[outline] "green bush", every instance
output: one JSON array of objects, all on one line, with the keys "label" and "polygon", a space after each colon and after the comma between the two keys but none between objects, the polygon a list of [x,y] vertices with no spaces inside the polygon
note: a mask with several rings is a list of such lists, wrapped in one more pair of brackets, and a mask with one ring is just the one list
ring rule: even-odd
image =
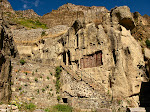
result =
[{"label": "green bush", "polygon": [[43,111],[47,112],[51,112],[50,109],[47,108]]},{"label": "green bush", "polygon": [[48,80],[51,78],[47,77]]},{"label": "green bush", "polygon": [[145,42],[147,47],[150,48],[150,40],[146,40]]},{"label": "green bush", "polygon": [[67,105],[58,104],[54,106],[54,109],[56,109],[60,112],[72,112],[72,107],[71,107],[68,105]]},{"label": "green bush", "polygon": [[25,107],[27,110],[33,110],[37,107],[32,103],[28,103],[30,104],[26,104]]},{"label": "green bush", "polygon": [[45,34],[46,31],[42,31],[41,36],[42,37],[46,35],[46,32]]},{"label": "green bush", "polygon": [[57,67],[56,68],[56,75],[55,73],[56,80],[56,84],[55,85],[56,89],[56,93],[59,93],[60,87],[61,86],[60,81],[60,73],[62,72],[62,68],[59,66]]},{"label": "green bush", "polygon": [[42,91],[43,92],[46,90],[43,88]]},{"label": "green bush", "polygon": [[25,60],[21,59],[20,62],[21,65],[23,65],[27,62]]},{"label": "green bush", "polygon": [[39,79],[35,78],[35,82],[38,82],[38,80]]},{"label": "green bush", "polygon": [[61,97],[59,96],[57,96],[58,103],[60,101]]},{"label": "green bush", "polygon": [[22,90],[22,87],[19,87],[19,90]]}]

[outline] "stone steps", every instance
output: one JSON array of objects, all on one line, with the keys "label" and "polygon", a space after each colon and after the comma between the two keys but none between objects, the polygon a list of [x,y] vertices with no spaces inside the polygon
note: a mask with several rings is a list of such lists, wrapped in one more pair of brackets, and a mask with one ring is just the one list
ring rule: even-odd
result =
[{"label": "stone steps", "polygon": [[65,64],[61,63],[62,68],[66,70],[70,75],[78,81],[82,80],[81,79],[75,72],[74,74],[74,70],[73,72],[69,67],[68,68]]},{"label": "stone steps", "polygon": [[[104,87],[102,87],[102,85],[98,83],[95,83],[95,80],[91,77],[92,78],[86,77],[85,76],[81,78],[80,75],[77,75],[73,70],[70,69],[72,68],[70,68],[63,63],[61,63],[61,67],[69,73],[72,77],[78,81],[82,81],[81,80],[85,81],[85,83],[86,83],[93,89],[99,92],[99,94],[103,95],[101,97],[102,100],[106,100],[108,103],[110,100],[110,96],[106,95],[106,93]],[[78,72],[78,74],[81,74],[79,72]]]}]

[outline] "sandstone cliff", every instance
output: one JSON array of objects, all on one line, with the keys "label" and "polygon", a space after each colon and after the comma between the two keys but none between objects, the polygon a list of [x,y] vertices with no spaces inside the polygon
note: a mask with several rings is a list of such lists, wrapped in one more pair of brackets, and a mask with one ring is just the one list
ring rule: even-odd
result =
[{"label": "sandstone cliff", "polygon": [[76,5],[69,3],[67,4],[66,4],[58,8],[58,10],[54,10],[51,12],[44,15],[40,18],[40,21],[46,24],[50,28],[57,25],[66,25],[71,26],[74,22],[74,21],[78,19],[79,20],[83,23],[83,22],[86,23],[93,22],[97,23],[101,23],[102,17],[104,14],[108,12],[108,10],[104,7],[94,7],[96,6],[88,7],[84,6]]},{"label": "sandstone cliff", "polygon": [[[150,51],[145,42],[149,37],[149,16],[142,16],[137,12],[131,14],[129,7],[126,6],[116,7],[109,11],[104,7],[88,7],[75,5],[70,3],[62,6],[56,10],[54,10],[40,18],[41,21],[47,24],[50,29],[13,29],[12,27],[13,38],[18,50],[20,57],[28,62],[24,65],[18,65],[19,58],[13,60],[13,66],[14,66],[12,78],[13,83],[12,90],[13,98],[12,96],[12,101],[16,101],[16,98],[23,102],[32,102],[37,104],[39,108],[50,106],[59,103],[67,103],[75,108],[82,109],[90,109],[92,110],[106,107],[118,111],[127,107],[138,107],[140,104],[139,96],[141,91],[141,86],[143,82],[149,82],[150,66],[149,67]],[[3,69],[9,69],[10,65],[4,68],[6,62],[10,64],[10,56],[16,53],[12,43],[12,36],[3,23],[1,29],[2,32],[1,37],[2,37],[1,42],[6,45],[1,47],[2,51],[1,59],[6,60],[1,62],[1,74],[5,74],[7,77],[3,84],[9,86],[2,86],[0,93],[3,96],[10,96],[10,89],[9,82],[10,84],[9,72]],[[55,73],[55,69],[57,66],[61,67],[62,71],[58,81]],[[56,102],[59,95],[60,101]],[[47,75],[50,71],[51,76]],[[6,90],[8,94],[3,93]]]},{"label": "sandstone cliff", "polygon": [[[100,17],[101,22],[97,23],[93,22],[84,24],[84,23],[79,17],[73,24],[69,29],[62,29],[61,35],[51,35],[47,31],[47,35],[42,37],[37,38],[31,45],[29,40],[25,41],[29,44],[20,43],[18,46],[20,55],[30,55],[30,59],[39,62],[53,66],[57,66],[61,65],[63,69],[62,76],[62,85],[60,94],[63,98],[67,98],[69,102],[73,107],[82,109],[87,108],[89,109],[101,107],[101,106],[113,108],[113,105],[119,105],[114,102],[121,102],[121,105],[125,107],[126,106],[139,107],[139,97],[141,85],[142,82],[147,82],[148,80],[146,73],[144,57],[142,53],[142,49],[140,45],[135,38],[131,35],[131,31],[137,26],[137,22],[127,6],[123,6],[121,7],[117,7],[111,10],[110,12],[106,11],[102,18]],[[18,33],[14,33],[14,37],[17,41],[19,37],[23,37]],[[62,11],[66,10],[66,5],[61,7]],[[87,20],[91,20],[90,16]],[[31,31],[24,31],[27,32],[33,32]],[[81,10],[84,10],[83,6]],[[71,7],[75,5],[71,5]],[[120,108],[119,106],[116,108]]]}]

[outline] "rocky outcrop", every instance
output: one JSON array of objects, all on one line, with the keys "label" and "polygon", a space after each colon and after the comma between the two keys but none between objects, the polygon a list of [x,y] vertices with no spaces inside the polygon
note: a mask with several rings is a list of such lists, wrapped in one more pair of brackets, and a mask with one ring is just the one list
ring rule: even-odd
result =
[{"label": "rocky outcrop", "polygon": [[12,7],[10,3],[6,0],[0,0],[1,5],[1,9],[4,13],[9,12],[13,13],[14,15],[15,12]]},{"label": "rocky outcrop", "polygon": [[102,22],[102,16],[109,11],[104,7],[95,7],[97,6],[88,7],[84,6],[76,5],[69,3],[67,4],[66,4],[58,8],[58,10],[54,10],[51,12],[44,15],[40,18],[40,21],[46,24],[50,28],[57,25],[63,25],[72,26],[72,24],[73,24],[75,20],[79,20],[83,23],[95,22],[97,24]]},{"label": "rocky outcrop", "polygon": [[117,7],[111,10],[111,12],[106,13],[101,21],[101,23],[97,24],[93,22],[84,24],[81,20],[76,20],[72,26],[68,29],[64,29],[62,35],[49,35],[42,37],[40,41],[34,42],[34,46],[32,45],[25,45],[24,43],[24,47],[20,48],[20,52],[24,49],[29,49],[30,59],[39,62],[53,66],[57,66],[61,65],[63,69],[61,81],[62,82],[60,92],[61,96],[66,100],[74,107],[83,109],[86,108],[88,109],[95,108],[106,105],[112,108],[115,103],[113,102],[121,102],[121,104],[116,104],[126,107],[126,106],[139,107],[139,97],[141,85],[142,82],[148,82],[148,77],[146,76],[146,72],[144,58],[140,44],[139,44],[131,34],[131,32],[137,25],[132,14],[131,13],[129,8],[125,6],[121,7]]},{"label": "rocky outcrop", "polygon": [[[61,95],[61,103],[68,103],[76,108],[85,109],[95,109],[99,110],[100,107],[104,107],[113,109],[114,107],[118,109],[126,106],[135,107],[139,107],[139,96],[142,82],[147,82],[148,80],[150,68],[149,66],[149,49],[145,48],[143,50],[137,40],[138,36],[144,34],[147,40],[149,35],[148,31],[149,25],[148,17],[142,17],[138,12],[132,14],[127,6],[117,7],[113,8],[110,12],[104,7],[88,7],[75,5],[70,3],[62,6],[57,10],[53,10],[52,12],[44,15],[40,20],[48,25],[52,29],[37,29],[27,30],[23,29],[19,30],[12,30],[13,35],[20,57],[28,59],[31,62],[24,66],[19,65],[15,66],[16,62],[13,63],[17,70],[13,69],[13,82],[18,81],[12,86],[13,94],[13,101],[17,96],[22,101],[32,101],[38,105],[44,106],[46,101],[48,106],[58,103],[56,96]],[[16,55],[16,51],[14,47],[11,33],[8,29],[8,26],[3,23],[1,17],[1,29],[0,50],[1,48],[0,57],[0,101],[8,101],[10,97],[10,73],[11,69],[10,58]],[[51,85],[51,89],[55,89],[56,78],[53,76],[48,76],[49,71],[53,69],[53,75],[56,65],[63,68],[60,80],[61,85],[59,94],[56,94],[56,91],[50,92],[51,90],[48,85]],[[29,11],[17,12],[27,18],[38,17],[32,10],[27,10]],[[52,93],[56,102],[50,103],[54,98],[50,99]],[[38,87],[40,83],[44,84],[40,88]],[[32,63],[32,61],[37,63],[38,65]],[[22,90],[18,90],[21,85]],[[42,95],[45,97],[41,100]],[[33,75],[35,71],[37,73]]]},{"label": "rocky outcrop", "polygon": [[16,54],[16,50],[14,46],[12,35],[8,27],[4,22],[2,16],[2,11],[0,14],[0,101],[3,102],[8,102],[10,100],[11,94],[11,84],[10,86],[11,78],[11,68],[12,70],[11,61],[11,56],[14,56],[15,57],[17,53]]},{"label": "rocky outcrop", "polygon": [[142,47],[146,47],[145,41],[148,39],[150,39],[150,34],[149,32],[150,28],[150,24],[149,26],[150,22],[150,18],[149,20],[150,17],[148,15],[146,16],[147,15],[141,16],[140,13],[136,12],[134,13],[133,14],[134,20],[136,25],[131,31],[132,36],[137,40],[138,40],[140,44]]},{"label": "rocky outcrop", "polygon": [[36,12],[35,13],[33,9],[27,9],[29,10],[25,10],[21,11],[22,10],[18,11],[14,11],[18,14],[16,15],[26,18],[35,19],[40,17]]}]

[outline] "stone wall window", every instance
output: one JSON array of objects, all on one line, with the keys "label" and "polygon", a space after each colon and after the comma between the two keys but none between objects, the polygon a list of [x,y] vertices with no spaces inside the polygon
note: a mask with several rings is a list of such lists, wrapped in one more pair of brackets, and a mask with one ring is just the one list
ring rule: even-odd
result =
[{"label": "stone wall window", "polygon": [[103,64],[102,61],[102,51],[98,51],[93,54],[88,55],[83,57],[83,58],[80,59],[80,65],[81,69],[84,68],[90,68],[99,66]]}]

